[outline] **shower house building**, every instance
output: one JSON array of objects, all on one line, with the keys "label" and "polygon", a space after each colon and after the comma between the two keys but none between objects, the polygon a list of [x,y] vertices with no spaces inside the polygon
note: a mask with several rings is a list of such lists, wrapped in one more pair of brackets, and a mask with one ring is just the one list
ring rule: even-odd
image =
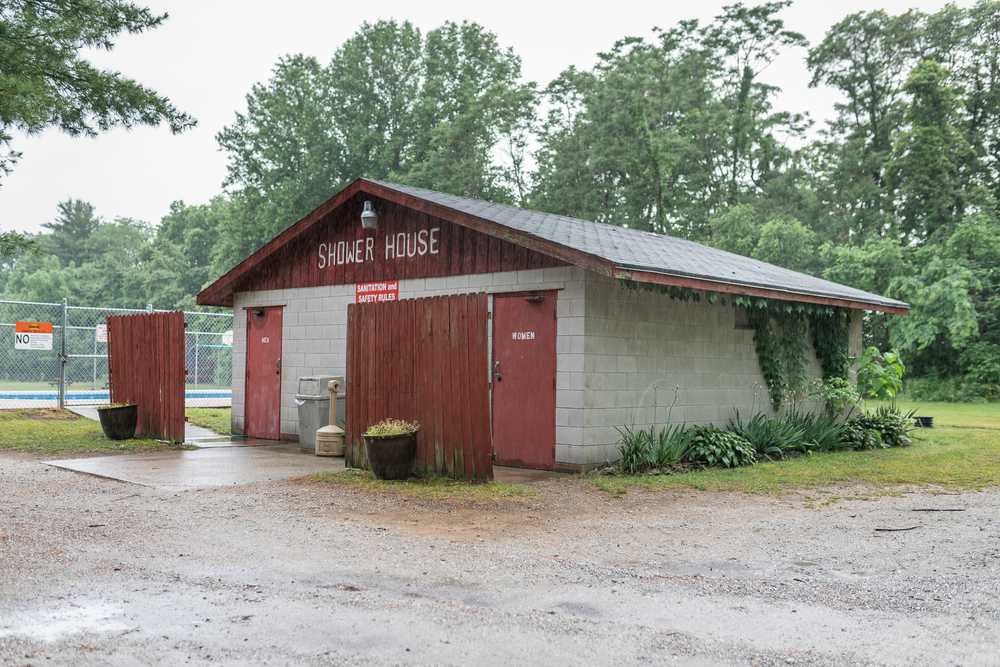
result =
[{"label": "shower house building", "polygon": [[[754,332],[737,300],[747,298],[819,305],[848,312],[850,353],[860,353],[862,312],[906,313],[905,303],[678,238],[367,179],[358,179],[252,254],[198,294],[198,304],[234,308],[232,428],[234,432],[265,439],[297,439],[299,431],[294,395],[299,377],[324,374],[345,376],[349,442],[375,418],[421,416],[426,437],[476,441],[477,450],[458,465],[510,464],[543,469],[579,469],[617,459],[618,427],[684,422],[725,423],[735,412],[770,411],[766,384],[755,353]],[[806,363],[809,375],[819,376],[819,366],[810,343]]]}]

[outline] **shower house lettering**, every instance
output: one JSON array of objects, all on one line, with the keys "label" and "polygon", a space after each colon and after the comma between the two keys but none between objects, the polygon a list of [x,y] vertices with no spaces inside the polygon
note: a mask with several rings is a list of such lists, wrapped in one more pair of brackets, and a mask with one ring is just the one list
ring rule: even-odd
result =
[{"label": "shower house lettering", "polygon": [[321,270],[329,267],[348,264],[361,264],[382,259],[386,261],[393,261],[427,255],[437,255],[440,251],[440,226],[413,232],[402,232],[386,235],[382,241],[382,247],[376,248],[376,238],[371,236],[350,241],[320,242],[318,249],[318,266]]}]

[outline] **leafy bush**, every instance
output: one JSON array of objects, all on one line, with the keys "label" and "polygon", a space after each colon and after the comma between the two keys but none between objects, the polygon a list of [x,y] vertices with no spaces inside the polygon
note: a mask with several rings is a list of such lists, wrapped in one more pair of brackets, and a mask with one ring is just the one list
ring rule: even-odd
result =
[{"label": "leafy bush", "polygon": [[978,385],[1000,385],[1000,344],[979,341],[970,345],[961,353],[960,362],[962,367],[965,371],[965,381]]},{"label": "leafy bush", "polygon": [[878,430],[871,428],[866,428],[859,418],[846,423],[843,435],[843,447],[855,450],[864,450],[881,448],[885,447],[880,434]]},{"label": "leafy bush", "polygon": [[659,429],[652,425],[647,429],[637,431],[628,426],[617,428],[620,434],[618,467],[626,474],[636,474],[654,469],[666,469],[681,462],[688,447],[690,439],[689,432],[681,425],[668,425]]},{"label": "leafy bush", "polygon": [[909,433],[915,429],[912,411],[904,413],[894,406],[881,406],[875,410],[850,421],[845,428],[844,437],[845,445],[855,449],[871,449],[881,447],[885,448],[907,446],[911,444]]},{"label": "leafy bush", "polygon": [[784,419],[802,431],[802,438],[809,448],[818,451],[833,451],[845,448],[843,441],[843,435],[846,425],[829,414],[817,414],[795,410],[789,412]]},{"label": "leafy bush", "polygon": [[856,385],[841,377],[832,377],[818,382],[810,393],[812,397],[822,400],[829,416],[834,417],[849,413],[859,406],[861,401],[861,396]]},{"label": "leafy bush", "polygon": [[874,412],[870,412],[860,419],[865,427],[874,429],[879,432],[883,442],[888,447],[896,447],[907,446],[912,444],[908,434],[915,429],[914,420],[915,411],[902,412],[895,406],[880,406]]},{"label": "leafy bush", "polygon": [[418,423],[414,422],[410,422],[400,419],[389,418],[380,421],[368,427],[364,434],[365,436],[376,437],[388,437],[408,434],[417,432],[420,428]]},{"label": "leafy bush", "polygon": [[784,419],[769,417],[761,413],[756,414],[745,422],[737,410],[729,424],[729,430],[741,437],[751,444],[757,456],[773,459],[779,459],[784,458],[787,452],[804,452],[809,450],[809,445],[804,437],[805,432],[796,424]]},{"label": "leafy bush", "polygon": [[692,463],[699,463],[711,466],[718,466],[730,468],[747,465],[751,465],[756,462],[756,456],[752,444],[740,435],[713,427],[698,427],[693,430],[690,443],[685,456],[686,460]]},{"label": "leafy bush", "polygon": [[902,387],[902,379],[905,372],[905,368],[898,353],[891,351],[882,353],[874,346],[866,348],[858,363],[857,377],[859,390],[864,397],[886,400],[892,400]]},{"label": "leafy bush", "polygon": [[972,403],[1000,400],[1000,384],[986,384],[977,382],[969,377],[956,376],[958,377],[926,377],[909,379],[905,384],[904,392],[907,399],[921,401],[967,402]]}]

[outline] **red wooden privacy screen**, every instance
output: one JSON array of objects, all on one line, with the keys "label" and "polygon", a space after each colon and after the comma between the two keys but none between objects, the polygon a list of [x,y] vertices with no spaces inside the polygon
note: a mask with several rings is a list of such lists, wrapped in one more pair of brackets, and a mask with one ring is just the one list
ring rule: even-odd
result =
[{"label": "red wooden privacy screen", "polygon": [[367,465],[362,434],[369,425],[388,417],[419,421],[421,428],[417,438],[417,470],[473,480],[492,480],[491,440],[489,411],[487,338],[488,310],[486,294],[413,299],[381,304],[351,304],[348,308],[347,386],[347,463],[359,468]]},{"label": "red wooden privacy screen", "polygon": [[185,341],[183,312],[170,312],[133,315],[111,316],[107,318],[110,389],[111,403],[135,403],[138,407],[138,435],[183,442],[185,426],[184,408],[185,376]]}]

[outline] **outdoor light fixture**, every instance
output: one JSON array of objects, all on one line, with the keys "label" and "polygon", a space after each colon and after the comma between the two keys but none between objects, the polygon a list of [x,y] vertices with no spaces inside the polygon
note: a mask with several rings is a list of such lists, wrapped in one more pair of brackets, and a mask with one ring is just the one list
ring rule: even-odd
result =
[{"label": "outdoor light fixture", "polygon": [[373,204],[370,200],[366,200],[365,199],[361,216],[362,227],[367,230],[377,230],[377,215],[374,209]]}]

